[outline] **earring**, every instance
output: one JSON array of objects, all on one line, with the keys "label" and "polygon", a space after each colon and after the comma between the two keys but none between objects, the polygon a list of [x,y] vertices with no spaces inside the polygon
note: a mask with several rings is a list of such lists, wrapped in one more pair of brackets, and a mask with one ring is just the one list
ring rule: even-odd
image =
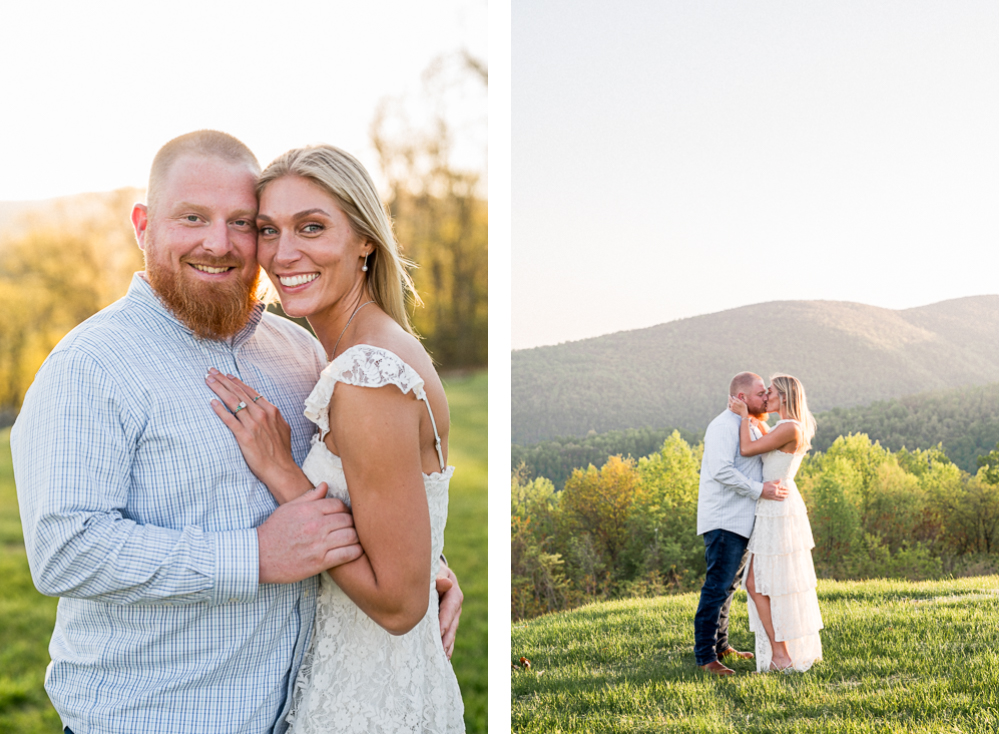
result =
[{"label": "earring", "polygon": [[362,268],[362,272],[367,272],[368,270],[368,258],[370,254],[371,253],[367,253],[365,259],[365,263]]}]

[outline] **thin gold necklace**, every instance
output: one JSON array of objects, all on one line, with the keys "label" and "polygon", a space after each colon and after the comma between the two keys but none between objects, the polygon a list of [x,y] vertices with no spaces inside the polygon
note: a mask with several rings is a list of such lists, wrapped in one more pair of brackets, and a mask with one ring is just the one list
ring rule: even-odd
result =
[{"label": "thin gold necklace", "polygon": [[335,356],[340,342],[357,313],[365,306],[371,303],[374,303],[374,300],[369,300],[357,307],[352,314],[340,335],[333,351],[331,354],[331,361]]}]

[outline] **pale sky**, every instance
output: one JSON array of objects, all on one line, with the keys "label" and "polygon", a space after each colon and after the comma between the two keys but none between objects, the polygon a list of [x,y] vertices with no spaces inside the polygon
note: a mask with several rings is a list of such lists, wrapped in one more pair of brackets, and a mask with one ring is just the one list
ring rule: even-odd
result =
[{"label": "pale sky", "polygon": [[[130,186],[144,187],[150,163],[158,147],[177,135],[201,128],[217,128],[244,140],[264,165],[287,149],[324,141],[351,151],[377,176],[377,158],[369,142],[369,128],[379,101],[385,97],[413,99],[421,96],[421,74],[435,57],[465,50],[487,62],[487,0],[451,0],[363,2],[290,0],[271,2],[184,0],[150,3],[115,0],[93,3],[40,1],[5,3],[2,21],[4,39],[0,46],[0,88],[3,92],[0,144],[0,201],[29,200]],[[485,92],[453,112],[457,125],[479,117],[479,144],[465,154],[467,165],[485,168]]]},{"label": "pale sky", "polygon": [[765,301],[797,299],[852,300],[891,309],[1000,291],[998,6],[995,0],[839,0],[825,3],[691,0],[614,4],[592,0],[514,0],[512,7],[512,347],[516,349],[584,338]]}]

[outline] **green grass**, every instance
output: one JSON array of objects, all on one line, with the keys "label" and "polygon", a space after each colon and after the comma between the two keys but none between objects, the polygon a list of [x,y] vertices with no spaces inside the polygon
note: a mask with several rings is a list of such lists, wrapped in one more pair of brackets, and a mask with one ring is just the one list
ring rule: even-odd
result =
[{"label": "green grass", "polygon": [[[448,558],[460,580],[465,599],[453,662],[463,693],[468,732],[486,732],[487,655],[486,498],[487,474],[487,377],[485,372],[473,376],[446,380],[452,419],[449,462],[457,467],[451,486],[451,501],[445,548]],[[9,429],[0,430],[0,579],[4,580],[0,600],[0,734],[37,734],[60,731],[60,722],[43,689],[44,670],[49,660],[47,649],[55,618],[57,600],[39,594],[33,587],[25,556],[9,450]]]},{"label": "green grass", "polygon": [[[512,653],[532,660],[531,671],[512,671],[512,730],[519,732],[805,732],[839,733],[996,732],[998,727],[998,577],[986,576],[934,582],[874,581],[850,582],[820,581],[818,592],[825,628],[821,633],[825,658],[805,674],[755,675],[753,661],[726,662],[737,669],[737,675],[723,679],[699,671],[693,657],[693,619],[699,595],[695,594],[601,603],[512,625]],[[732,608],[731,641],[740,649],[753,650],[753,636],[748,630],[745,593],[740,592]]]},{"label": "green grass", "polygon": [[452,661],[463,693],[466,726],[469,733],[487,731],[487,419],[487,372],[482,372],[467,377],[444,379],[451,415],[448,462],[456,468],[450,487],[449,516],[445,534],[445,552],[449,563],[457,575],[465,597],[458,635]]},{"label": "green grass", "polygon": [[0,430],[0,578],[4,579],[0,599],[0,734],[55,732],[60,730],[60,722],[43,689],[44,672],[49,660],[47,649],[55,618],[57,599],[43,596],[34,589],[29,572],[24,548],[10,457],[9,428]]}]

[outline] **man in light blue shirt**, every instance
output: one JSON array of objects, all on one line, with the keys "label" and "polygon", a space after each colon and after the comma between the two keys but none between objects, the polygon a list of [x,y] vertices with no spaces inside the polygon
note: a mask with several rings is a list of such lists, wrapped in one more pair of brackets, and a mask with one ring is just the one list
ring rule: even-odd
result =
[{"label": "man in light blue shirt", "polygon": [[[102,732],[252,733],[283,732],[295,676],[311,632],[318,573],[361,555],[351,516],[338,500],[324,498],[323,486],[280,508],[247,466],[231,433],[212,411],[204,377],[210,366],[235,375],[279,408],[290,426],[293,454],[301,464],[314,428],[303,416],[301,405],[327,362],[319,343],[297,325],[266,312],[253,296],[259,271],[256,262],[256,159],[242,143],[222,133],[203,131],[172,140],[158,153],[151,170],[147,205],[136,205],[132,218],[147,270],[135,275],[127,295],[76,328],[52,351],[29,390],[10,438],[28,560],[38,590],[60,598],[45,687],[66,728],[78,734]],[[462,596],[456,584],[442,602],[442,625],[453,638]]]},{"label": "man in light blue shirt", "polygon": [[[744,457],[740,454],[740,416],[727,408],[708,425],[705,436],[698,497],[697,533],[704,536],[707,571],[695,620],[695,662],[706,671],[719,675],[730,675],[735,672],[719,661],[730,654],[749,659],[753,654],[740,652],[731,647],[728,640],[728,617],[733,595],[738,585],[747,545],[754,523],[757,498],[782,500],[788,493],[778,482],[762,482],[762,464],[760,456]],[[732,379],[729,394],[745,401],[752,416],[751,433],[757,439],[761,434],[754,422],[762,423],[767,413],[766,399],[767,391],[761,378],[754,373],[742,372]]]}]

